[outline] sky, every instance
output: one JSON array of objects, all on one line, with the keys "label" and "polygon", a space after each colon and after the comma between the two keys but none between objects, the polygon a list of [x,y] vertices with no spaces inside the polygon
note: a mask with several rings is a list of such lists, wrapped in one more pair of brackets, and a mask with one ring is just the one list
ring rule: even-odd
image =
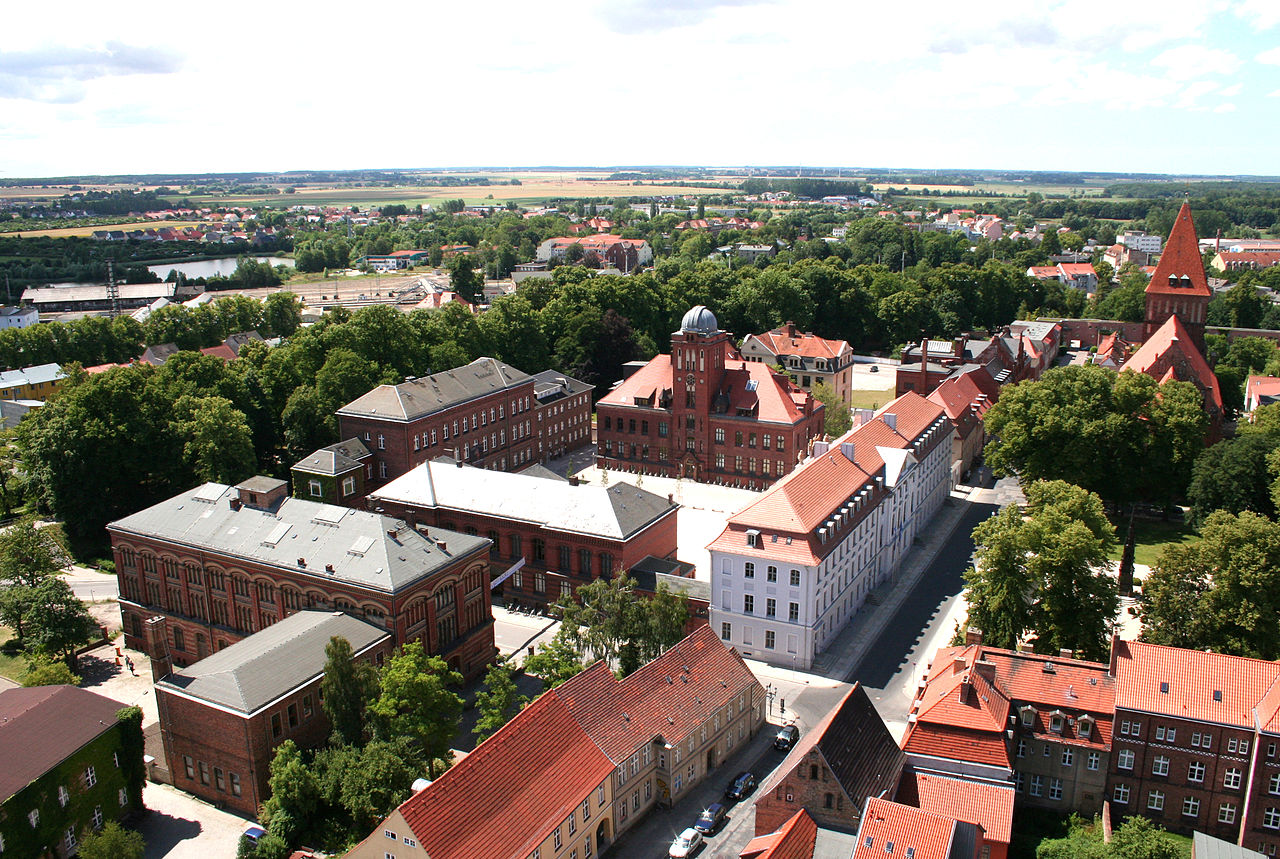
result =
[{"label": "sky", "polygon": [[0,178],[96,174],[493,166],[756,165],[1047,170],[1198,174],[1280,174],[1280,0],[1035,0],[1027,2],[748,0],[494,0],[342,3],[167,4],[50,0],[7,7],[0,35]]}]

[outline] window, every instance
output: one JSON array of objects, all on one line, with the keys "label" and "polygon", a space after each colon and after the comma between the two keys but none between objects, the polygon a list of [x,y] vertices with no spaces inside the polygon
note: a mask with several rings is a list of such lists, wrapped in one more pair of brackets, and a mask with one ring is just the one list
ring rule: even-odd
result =
[{"label": "window", "polygon": [[722,622],[721,635],[722,640],[727,641],[731,641],[731,624],[727,622]]},{"label": "window", "polygon": [[38,827],[39,819],[39,810],[33,810],[29,812],[28,817],[31,826],[34,828]]},{"label": "window", "polygon": [[236,796],[241,796],[241,783],[239,775],[235,773],[230,773],[229,776],[231,787],[231,793]]},{"label": "window", "polygon": [[1264,812],[1263,819],[1263,827],[1270,829],[1280,829],[1280,809],[1273,807],[1267,807]]},{"label": "window", "polygon": [[1205,773],[1205,767],[1204,763],[1198,761],[1194,761],[1189,764],[1188,771],[1188,781],[1193,782],[1203,782]]},{"label": "window", "polygon": [[1183,815],[1189,817],[1198,817],[1200,806],[1200,799],[1193,797],[1188,797],[1184,799],[1182,810]]},{"label": "window", "polygon": [[582,815],[584,824],[588,822],[590,815],[590,803],[589,798],[582,801]]},{"label": "window", "polygon": [[1235,821],[1236,807],[1234,803],[1225,802],[1220,805],[1218,817],[1218,822],[1230,824]]},{"label": "window", "polygon": [[1027,746],[1025,740],[1019,738],[1018,742],[1016,754],[1018,758],[1022,758],[1026,756]]},{"label": "window", "polygon": [[225,780],[224,771],[219,767],[214,766],[214,777],[217,790],[225,792]]},{"label": "window", "polygon": [[349,496],[355,494],[355,480],[354,476],[349,476],[344,479],[342,484],[343,496]]},{"label": "window", "polygon": [[776,617],[776,600],[772,598],[767,598],[766,603],[766,617],[772,618]]},{"label": "window", "polygon": [[568,834],[572,836],[572,835],[576,834],[577,828],[577,822],[576,815],[571,814],[568,819]]},{"label": "window", "polygon": [[1242,772],[1239,768],[1233,768],[1228,769],[1224,775],[1223,780],[1223,787],[1227,789],[1239,789],[1241,784]]},{"label": "window", "polygon": [[84,775],[86,787],[91,788],[96,785],[97,781],[95,768],[92,766],[88,766],[85,771]]},{"label": "window", "polygon": [[194,761],[189,755],[183,755],[184,768],[187,779],[194,779]]},{"label": "window", "polygon": [[1149,810],[1162,811],[1164,807],[1165,796],[1163,791],[1157,790],[1151,790],[1148,795],[1148,800],[1147,807]]},{"label": "window", "polygon": [[800,571],[796,569],[792,569],[790,572],[790,587],[800,587]]},{"label": "window", "polygon": [[1023,793],[1025,788],[1025,776],[1023,772],[1019,771],[1015,771],[1015,786],[1017,794]]},{"label": "window", "polygon": [[775,635],[774,631],[765,631],[765,648],[770,650],[775,648]]},{"label": "window", "polygon": [[120,788],[118,792],[118,801],[121,808],[127,806],[128,802],[127,792],[125,788]]},{"label": "window", "polygon": [[275,713],[271,715],[272,738],[279,738],[282,734],[282,725],[281,718],[279,713]]},{"label": "window", "polygon": [[74,827],[68,827],[65,833],[65,842],[68,855],[77,847],[77,841]]},{"label": "window", "polygon": [[558,850],[562,848],[562,834],[558,826],[553,835],[553,844],[555,849]]},{"label": "window", "polygon": [[1273,795],[1280,795],[1280,773],[1276,773],[1271,776],[1269,782],[1269,793]]},{"label": "window", "polygon": [[1061,756],[1061,764],[1065,767],[1069,767],[1073,765],[1073,750],[1070,748],[1063,748]]},{"label": "window", "polygon": [[798,622],[799,608],[799,604],[795,602],[789,603],[788,616],[789,621],[793,623]]},{"label": "window", "polygon": [[1169,771],[1169,758],[1163,755],[1159,755],[1154,758],[1152,769],[1152,775],[1167,776]]},{"label": "window", "polygon": [[210,784],[209,771],[207,763],[203,761],[199,761],[200,779],[201,783],[207,786]]},{"label": "window", "polygon": [[1042,796],[1043,784],[1043,777],[1038,774],[1032,774],[1030,778],[1030,783],[1029,792],[1032,797],[1038,797]]},{"label": "window", "polygon": [[1086,717],[1082,717],[1078,722],[1077,732],[1081,738],[1087,738],[1091,736],[1092,728],[1092,720]]},{"label": "window", "polygon": [[1113,801],[1119,804],[1127,804],[1129,800],[1130,790],[1128,786],[1123,784],[1118,784],[1114,786],[1113,795]]},{"label": "window", "polygon": [[1020,712],[1022,725],[1030,727],[1035,721],[1036,712],[1034,708],[1028,706],[1023,708]]},{"label": "window", "polygon": [[1048,799],[1052,800],[1061,800],[1063,795],[1062,778],[1050,778]]},{"label": "window", "polygon": [[743,610],[745,614],[754,614],[754,596],[750,594],[746,594],[743,598]]},{"label": "window", "polygon": [[384,435],[380,433],[377,438],[377,446],[379,450],[385,450],[385,440]]},{"label": "window", "polygon": [[772,583],[776,583],[777,579],[777,566],[767,566],[767,582]]},{"label": "window", "polygon": [[[746,562],[744,565],[744,578],[755,578],[755,566],[753,562]],[[754,536],[753,534],[748,536]]]},{"label": "window", "polygon": [[298,716],[298,709],[296,703],[290,703],[287,708],[287,714],[289,726],[293,728],[297,726],[299,721]]},{"label": "window", "polygon": [[1229,738],[1227,746],[1228,753],[1247,754],[1249,745],[1248,740],[1232,738]]},{"label": "window", "polygon": [[321,497],[323,494],[322,482],[318,480],[309,480],[309,494],[313,497]]},{"label": "window", "polygon": [[1087,770],[1095,771],[1099,769],[1100,755],[1098,752],[1089,752],[1087,759]]},{"label": "window", "polygon": [[1117,768],[1123,770],[1132,770],[1134,765],[1135,753],[1131,750],[1121,750],[1117,756]]},{"label": "window", "polygon": [[58,788],[58,797],[60,806],[65,807],[70,797],[69,792],[65,786],[59,785]]}]

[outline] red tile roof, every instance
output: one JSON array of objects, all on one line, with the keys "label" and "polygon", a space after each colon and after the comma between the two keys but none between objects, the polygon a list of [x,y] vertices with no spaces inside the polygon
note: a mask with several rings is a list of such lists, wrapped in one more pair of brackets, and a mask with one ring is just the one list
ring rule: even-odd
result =
[{"label": "red tile roof", "polygon": [[[883,859],[887,856],[905,856],[908,848],[913,848],[913,859],[953,859],[952,846],[957,834],[957,820],[884,799],[872,798],[868,802],[858,833],[857,845],[851,859]],[[892,854],[887,853],[889,841],[894,845]],[[981,848],[980,837],[974,848]]]},{"label": "red tile roof", "polygon": [[1249,251],[1239,252],[1222,251],[1218,256],[1226,263],[1244,264],[1254,268],[1265,268],[1280,264],[1280,252]]},{"label": "red tile roof", "polygon": [[[984,367],[978,367],[968,372],[948,377],[928,396],[928,400],[942,406],[948,417],[956,427],[961,437],[966,439],[979,425],[982,417],[994,403],[998,395],[998,385]],[[984,388],[979,377],[985,377],[995,390],[990,395]]]},{"label": "red tile roof", "polygon": [[789,819],[775,832],[754,837],[739,854],[739,859],[812,859],[818,826],[806,810],[801,809]]},{"label": "red tile roof", "polygon": [[905,774],[896,800],[945,817],[977,824],[983,828],[985,841],[1008,844],[1010,839],[1015,792],[1011,784],[998,785],[993,783],[966,780],[937,774],[912,772]]},{"label": "red tile roof", "polygon": [[225,361],[231,361],[236,359],[236,353],[231,347],[224,344],[200,349],[201,353],[223,359]]},{"label": "red tile roof", "polygon": [[[527,857],[576,806],[612,774],[615,766],[579,726],[559,697],[546,692],[425,789],[405,801],[398,809],[424,850],[434,859],[476,859],[480,857]],[[383,837],[377,829],[372,837]]]},{"label": "red tile roof", "polygon": [[120,703],[89,691],[72,686],[42,686],[38,687],[7,689],[0,693],[0,758],[0,801],[6,800],[56,766],[85,745],[117,725],[115,713],[123,707]]},{"label": "red tile roof", "polygon": [[[1255,707],[1265,730],[1276,731],[1274,705],[1280,692],[1276,687],[1280,676],[1280,663],[1181,648],[1120,640],[1115,643],[1117,690],[1115,705],[1117,709],[1126,709],[1226,725],[1252,730],[1255,723]],[[1221,701],[1215,700],[1215,693],[1220,693]]]},{"label": "red tile roof", "polygon": [[[1189,203],[1184,202],[1176,218],[1163,252],[1144,292],[1151,294],[1193,295],[1207,297],[1213,295],[1208,285]],[[1189,277],[1189,286],[1170,285],[1170,277],[1174,278],[1178,284],[1183,276]]]},{"label": "red tile roof", "polygon": [[829,340],[810,333],[797,331],[793,325],[772,330],[759,335],[748,335],[748,339],[756,339],[773,354],[811,358],[834,359],[850,352],[851,348],[846,340]]},{"label": "red tile roof", "polygon": [[[1218,381],[1184,325],[1177,315],[1172,315],[1130,358],[1121,369],[1130,370],[1148,375],[1154,375],[1153,368],[1160,366],[1163,359],[1173,360],[1179,356],[1184,359],[1192,377],[1181,380],[1194,383],[1220,411],[1223,403]],[[1174,371],[1175,367],[1171,364],[1162,375],[1162,382],[1167,379],[1169,371]],[[1175,371],[1172,378],[1181,378]]]},{"label": "red tile roof", "polygon": [[704,625],[657,658],[619,682],[605,664],[600,661],[552,691],[587,734],[616,763],[628,758],[644,744],[660,736],[673,747],[699,729],[717,711],[747,692],[746,707],[764,692],[736,650],[726,647],[710,627]]}]

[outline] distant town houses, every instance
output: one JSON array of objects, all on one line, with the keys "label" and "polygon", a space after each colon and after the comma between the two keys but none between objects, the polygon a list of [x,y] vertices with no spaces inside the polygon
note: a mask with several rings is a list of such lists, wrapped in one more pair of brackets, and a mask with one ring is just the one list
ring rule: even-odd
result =
[{"label": "distant town houses", "polygon": [[909,391],[874,415],[860,410],[855,428],[832,442],[814,441],[811,457],[730,519],[722,533],[710,544],[712,591],[711,624],[724,640],[754,659],[807,671],[878,586],[892,579],[909,547],[948,496],[951,486],[952,426],[942,407]]},{"label": "distant town houses", "polygon": [[700,305],[685,313],[680,330],[672,334],[670,354],[660,354],[633,372],[597,402],[597,464],[603,468],[761,489],[788,473],[804,457],[810,441],[822,436],[826,407],[762,362],[745,360],[734,347],[731,333],[721,330],[713,313]]},{"label": "distant town houses", "polygon": [[25,328],[37,324],[39,320],[39,311],[36,307],[24,306],[2,306],[0,310],[0,329],[9,328]]},{"label": "distant town houses", "polygon": [[620,681],[601,661],[538,698],[436,780],[417,791],[346,855],[352,859],[383,859],[390,854],[417,859],[470,859],[477,857],[597,856],[656,807],[669,808],[719,771],[720,764],[748,744],[764,724],[765,691],[739,656],[704,626],[654,660]]},{"label": "distant town houses", "polygon": [[951,375],[969,365],[982,366],[1001,385],[1028,379],[1038,379],[1043,372],[1053,366],[1060,349],[1062,324],[1051,321],[1019,321],[1003,328],[994,336],[980,338],[963,335],[948,341],[926,339],[918,346],[908,346],[902,350],[896,380],[897,395],[910,391],[926,396]]},{"label": "distant town houses", "polygon": [[713,235],[717,235],[721,232],[728,229],[741,230],[758,230],[763,228],[763,223],[743,217],[735,217],[725,218],[714,217],[684,220],[675,226],[675,230],[692,230],[709,232]]},{"label": "distant town houses", "polygon": [[1054,280],[1072,288],[1080,290],[1090,295],[1097,293],[1098,283],[1097,273],[1091,263],[1083,262],[1081,263],[1059,263],[1047,266],[1033,266],[1027,269],[1026,275],[1041,280]]},{"label": "distant town houses", "polygon": [[17,369],[0,372],[0,399],[44,402],[57,391],[67,376],[58,363],[48,363]]}]

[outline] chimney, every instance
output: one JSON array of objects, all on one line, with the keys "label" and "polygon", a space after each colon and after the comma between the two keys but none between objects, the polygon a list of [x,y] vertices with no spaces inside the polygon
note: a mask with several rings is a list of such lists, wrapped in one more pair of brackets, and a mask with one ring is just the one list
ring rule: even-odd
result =
[{"label": "chimney", "polygon": [[958,359],[964,359],[965,349],[967,345],[967,336],[961,335],[953,340],[953,355]]},{"label": "chimney", "polygon": [[840,451],[851,463],[855,463],[855,444],[851,441],[840,443]]},{"label": "chimney", "polygon": [[575,475],[568,478],[568,482],[570,486],[579,486],[580,480],[578,476]]},{"label": "chimney", "polygon": [[980,660],[974,663],[974,671],[989,681],[994,683],[996,675],[996,667],[994,663],[986,660]]},{"label": "chimney", "polygon": [[229,498],[229,505],[230,509],[234,511],[238,511],[242,508],[243,504],[239,498],[231,497],[233,498]]},{"label": "chimney", "polygon": [[794,322],[789,320],[786,324],[786,332],[788,336],[793,338],[797,336],[797,330]]},{"label": "chimney", "polygon": [[897,431],[897,417],[896,413],[885,413],[882,418],[887,426],[892,430]]},{"label": "chimney", "polygon": [[983,634],[982,630],[976,627],[971,626],[966,629],[965,638],[965,645],[981,645],[983,641]]},{"label": "chimney", "polygon": [[145,632],[146,650],[150,657],[153,683],[172,673],[172,662],[169,648],[167,626],[167,616],[154,616],[145,620]]},{"label": "chimney", "polygon": [[811,454],[815,459],[827,453],[830,447],[829,443],[826,441],[814,440],[810,442],[811,448]]},{"label": "chimney", "polygon": [[1074,659],[1074,653],[1072,649],[1068,648],[1060,648],[1059,653],[1059,657],[1065,659]]},{"label": "chimney", "polygon": [[966,704],[972,691],[972,683],[969,675],[965,674],[958,688],[958,702],[962,704]]},{"label": "chimney", "polygon": [[921,339],[920,360],[920,364],[921,380],[918,392],[921,396],[925,396],[929,393],[928,364],[928,337]]}]

